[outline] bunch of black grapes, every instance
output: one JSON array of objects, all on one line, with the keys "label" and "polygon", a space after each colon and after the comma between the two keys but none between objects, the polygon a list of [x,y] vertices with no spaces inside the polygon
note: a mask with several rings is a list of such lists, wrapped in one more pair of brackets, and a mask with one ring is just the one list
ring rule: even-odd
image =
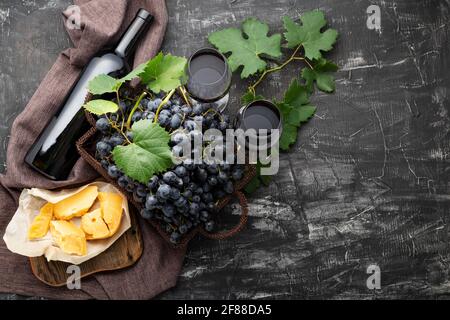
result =
[{"label": "bunch of black grapes", "polygon": [[[97,121],[96,127],[103,134],[96,146],[96,156],[110,177],[116,180],[119,186],[131,194],[134,200],[142,206],[140,212],[143,218],[159,221],[164,230],[170,235],[171,242],[178,243],[184,235],[197,226],[201,226],[210,233],[214,230],[214,215],[217,210],[216,205],[217,201],[234,192],[235,183],[243,178],[244,172],[243,166],[224,162],[211,162],[201,158],[208,143],[203,141],[199,149],[195,147],[193,141],[204,133],[207,129],[212,128],[220,130],[225,138],[225,131],[231,127],[229,117],[216,112],[214,105],[197,103],[191,106],[182,103],[180,98],[174,97],[163,107],[158,116],[158,123],[172,134],[170,145],[174,154],[179,155],[180,163],[162,174],[154,175],[146,185],[138,182],[125,175],[112,161],[111,152],[117,145],[126,145],[127,141],[133,141],[132,131],[118,132],[122,122],[126,120],[134,104],[133,100],[123,100],[119,102],[120,110],[116,113],[101,116]],[[162,101],[162,97],[156,97],[152,99],[143,99],[138,109],[132,116],[132,123],[144,119],[154,120],[158,107]],[[182,143],[192,143],[192,156],[197,153],[201,160],[193,162],[193,158],[182,154]]]}]

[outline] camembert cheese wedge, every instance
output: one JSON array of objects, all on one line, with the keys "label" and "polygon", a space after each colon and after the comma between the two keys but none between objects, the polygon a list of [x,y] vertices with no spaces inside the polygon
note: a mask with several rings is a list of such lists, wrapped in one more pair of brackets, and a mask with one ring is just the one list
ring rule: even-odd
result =
[{"label": "camembert cheese wedge", "polygon": [[31,240],[40,238],[44,237],[47,233],[53,216],[53,203],[47,203],[40,209],[40,213],[34,219],[28,231],[28,238]]},{"label": "camembert cheese wedge", "polygon": [[102,209],[98,209],[84,215],[81,219],[81,224],[82,228],[86,235],[86,240],[91,240],[104,239],[110,237],[110,232],[107,225],[103,219],[102,214]]},{"label": "camembert cheese wedge", "polygon": [[52,221],[50,225],[50,229],[53,237],[59,247],[65,252],[69,254],[73,254],[77,255],[82,256],[87,254],[87,244],[85,234],[81,229],[71,222],[67,221]]},{"label": "camembert cheese wedge", "polygon": [[121,195],[117,193],[107,193],[99,192],[98,195],[103,216],[103,220],[105,221],[108,226],[111,236],[115,234],[119,228],[121,222],[123,209],[122,206],[122,202],[123,200]]},{"label": "camembert cheese wedge", "polygon": [[98,196],[98,186],[89,186],[78,193],[55,204],[54,205],[54,215],[56,219],[61,220],[69,220],[73,218],[82,216],[89,211],[89,210]]}]

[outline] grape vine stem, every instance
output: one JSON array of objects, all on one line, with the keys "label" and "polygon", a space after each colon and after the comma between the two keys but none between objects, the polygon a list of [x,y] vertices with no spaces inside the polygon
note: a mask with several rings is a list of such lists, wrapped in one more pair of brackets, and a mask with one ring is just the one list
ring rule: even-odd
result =
[{"label": "grape vine stem", "polygon": [[314,68],[311,64],[306,58],[302,57],[294,57],[293,61],[294,60],[298,60],[303,61],[307,64],[309,68],[313,70]]},{"label": "grape vine stem", "polygon": [[132,144],[131,143],[127,136],[124,134],[123,129],[124,128],[120,128],[106,115],[105,114],[106,118],[113,129],[114,129],[123,136],[126,141],[130,144]]},{"label": "grape vine stem", "polygon": [[211,112],[218,116],[222,122],[223,120],[223,116],[218,112],[217,111],[217,110],[211,108],[209,109],[201,115],[203,116],[207,116],[206,115]]},{"label": "grape vine stem", "polygon": [[249,91],[253,93],[253,95],[256,95],[256,88],[264,79],[268,74],[278,71],[282,69],[288,65],[291,62],[295,60],[301,60],[305,62],[308,66],[309,68],[313,69],[313,67],[307,59],[303,57],[298,57],[297,54],[300,49],[301,49],[302,45],[298,45],[290,57],[284,62],[278,66],[273,68],[267,69],[263,72],[255,83],[249,87]]},{"label": "grape vine stem", "polygon": [[121,86],[119,85],[116,89],[115,94],[116,92],[117,104],[119,106],[120,112],[122,117],[121,126],[120,130],[123,131],[124,124],[125,120],[125,116],[123,111],[121,107],[120,109],[121,100],[120,99],[120,95],[119,91]]},{"label": "grape vine stem", "polygon": [[162,101],[158,107],[154,120],[154,123],[157,123],[160,111],[161,111],[163,106],[170,100],[174,93],[175,93],[176,89],[172,89]]},{"label": "grape vine stem", "polygon": [[147,94],[146,92],[143,92],[138,99],[135,104],[135,105],[130,113],[127,122],[127,126],[126,124],[127,129],[130,129],[131,125],[131,123],[133,115],[138,108],[142,100]]},{"label": "grape vine stem", "polygon": [[183,98],[188,106],[191,107],[191,104],[187,96],[187,92],[185,88],[183,87],[185,86],[182,86],[178,88]]}]

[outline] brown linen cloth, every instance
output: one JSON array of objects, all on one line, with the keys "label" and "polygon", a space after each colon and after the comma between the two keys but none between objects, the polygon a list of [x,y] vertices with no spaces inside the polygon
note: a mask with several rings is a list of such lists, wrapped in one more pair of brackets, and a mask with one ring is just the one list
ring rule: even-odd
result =
[{"label": "brown linen cloth", "polygon": [[[42,82],[29,103],[13,124],[7,152],[7,172],[0,176],[0,229],[2,236],[18,205],[17,201],[21,189],[34,187],[52,189],[84,184],[99,176],[83,159],[79,160],[66,181],[51,181],[30,169],[23,160],[27,151],[50,118],[57,110],[75,82],[83,68],[100,49],[114,45],[119,39],[140,8],[144,8],[156,17],[147,35],[141,40],[133,62],[137,65],[154,56],[158,51],[163,39],[168,19],[166,6],[164,0],[75,0],[74,4],[81,7],[81,30],[67,30],[74,46],[60,54],[57,60]],[[0,292],[13,293],[60,299],[84,299],[88,298],[107,299],[149,299],[175,285],[186,251],[171,249],[149,225],[140,221],[144,240],[144,252],[140,260],[132,268],[96,275],[82,280],[81,290],[70,290],[64,287],[54,288],[44,285],[32,275],[27,258],[8,251],[3,240],[0,241]]]}]

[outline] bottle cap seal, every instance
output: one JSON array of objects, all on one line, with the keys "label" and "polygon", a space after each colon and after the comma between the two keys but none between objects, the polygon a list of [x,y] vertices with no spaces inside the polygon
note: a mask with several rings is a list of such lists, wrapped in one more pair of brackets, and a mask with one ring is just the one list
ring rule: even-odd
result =
[{"label": "bottle cap seal", "polygon": [[139,17],[148,22],[151,22],[154,18],[149,12],[144,9],[141,8],[138,12],[137,15],[137,17]]}]

